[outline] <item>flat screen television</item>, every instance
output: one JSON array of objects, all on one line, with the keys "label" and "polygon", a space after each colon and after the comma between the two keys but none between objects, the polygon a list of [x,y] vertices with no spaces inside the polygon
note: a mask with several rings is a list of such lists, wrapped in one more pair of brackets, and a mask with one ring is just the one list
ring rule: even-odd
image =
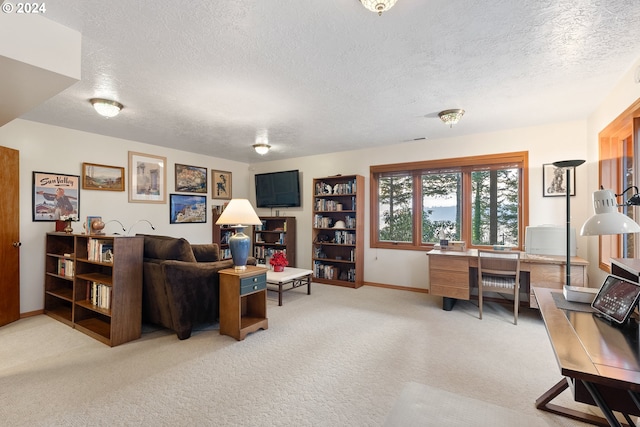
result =
[{"label": "flat screen television", "polygon": [[299,170],[284,171],[258,174],[255,175],[256,205],[259,208],[286,207],[297,207],[301,206],[299,181]]}]

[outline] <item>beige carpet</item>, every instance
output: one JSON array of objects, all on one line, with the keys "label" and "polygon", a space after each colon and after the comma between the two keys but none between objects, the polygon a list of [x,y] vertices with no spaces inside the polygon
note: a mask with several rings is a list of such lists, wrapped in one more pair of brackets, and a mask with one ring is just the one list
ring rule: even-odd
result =
[{"label": "beige carpet", "polygon": [[477,427],[511,426],[530,427],[541,427],[551,425],[545,421],[543,416],[528,415],[494,404],[452,393],[422,384],[410,382],[403,389],[384,425],[386,427],[418,427],[428,425],[435,425],[443,427],[466,425]]},{"label": "beige carpet", "polygon": [[[147,326],[141,339],[112,349],[44,315],[20,320],[0,329],[0,425],[12,426],[383,426],[411,382],[426,386],[431,391],[423,397],[422,425],[464,424],[470,415],[508,409],[526,419],[542,419],[550,426],[569,426],[581,424],[536,410],[533,401],[561,378],[538,311],[524,309],[517,327],[513,325],[509,307],[487,303],[483,321],[477,319],[477,306],[471,302],[458,303],[452,312],[442,311],[440,298],[418,293],[366,287],[357,290],[314,284],[310,296],[303,288],[284,293],[284,305],[278,308],[276,295],[271,293],[268,304],[269,330],[256,332],[240,342],[219,334],[216,324],[203,327],[183,342],[170,332]],[[457,401],[459,411],[441,409]],[[569,395],[560,398],[571,404]]]}]

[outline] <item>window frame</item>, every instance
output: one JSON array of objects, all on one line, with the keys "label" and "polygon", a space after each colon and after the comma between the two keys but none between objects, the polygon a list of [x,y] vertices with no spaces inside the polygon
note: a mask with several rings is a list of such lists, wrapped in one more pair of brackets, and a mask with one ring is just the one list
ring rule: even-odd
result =
[{"label": "window frame", "polygon": [[[423,251],[433,249],[434,243],[422,243],[421,225],[422,215],[416,215],[422,211],[422,188],[421,177],[423,172],[437,170],[458,170],[462,172],[462,220],[461,240],[467,242],[467,248],[485,248],[490,246],[471,245],[471,207],[470,198],[472,189],[470,172],[480,170],[484,168],[495,168],[517,164],[522,170],[519,179],[519,187],[521,191],[518,226],[519,240],[518,250],[522,250],[523,246],[525,229],[528,224],[529,189],[528,180],[528,151],[515,152],[422,161],[370,166],[370,248],[416,250]],[[412,242],[388,242],[379,240],[379,223],[380,217],[378,193],[379,189],[378,177],[394,173],[399,174],[407,174],[413,176],[413,201]]]},{"label": "window frame", "polygon": [[[598,164],[599,186],[612,190],[615,194],[619,194],[629,187],[627,180],[627,169],[631,170],[633,185],[638,185],[639,158],[638,154],[640,147],[640,99],[638,99],[621,114],[604,128],[598,135],[599,145],[599,160]],[[625,246],[628,242],[629,236],[623,235],[600,235],[598,239],[598,267],[605,272],[611,272],[611,259],[626,257],[631,254],[624,254]],[[634,259],[639,256],[639,250],[636,239],[632,250]],[[622,198],[618,200],[619,204],[623,202]]]}]

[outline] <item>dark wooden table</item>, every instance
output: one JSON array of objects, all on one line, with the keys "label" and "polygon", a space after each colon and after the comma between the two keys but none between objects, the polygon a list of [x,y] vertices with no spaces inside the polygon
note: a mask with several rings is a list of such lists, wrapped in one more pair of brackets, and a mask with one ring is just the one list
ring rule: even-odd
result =
[{"label": "dark wooden table", "polygon": [[[612,325],[588,312],[565,310],[557,308],[552,293],[561,291],[546,288],[533,288],[534,292],[563,378],[536,401],[536,408],[600,426],[622,426],[612,411],[633,415],[640,415],[640,349],[638,337],[638,321],[633,316],[629,323],[623,327]],[[575,400],[600,407],[605,417],[603,418],[549,403],[557,396],[570,386]],[[629,416],[624,415],[630,425],[634,425]]]}]

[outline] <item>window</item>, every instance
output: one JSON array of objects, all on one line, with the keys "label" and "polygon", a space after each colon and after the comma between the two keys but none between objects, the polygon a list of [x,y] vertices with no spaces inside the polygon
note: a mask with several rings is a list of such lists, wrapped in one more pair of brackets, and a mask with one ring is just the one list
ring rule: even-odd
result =
[{"label": "window", "polygon": [[526,190],[527,152],[492,155],[376,166],[371,167],[371,247],[423,250],[432,247],[443,236],[451,240],[465,240],[469,247],[502,244],[522,248],[523,229],[527,221],[528,194]]},{"label": "window", "polygon": [[[620,194],[630,187],[637,185],[635,175],[638,159],[634,154],[638,149],[637,145],[640,140],[640,100],[638,100],[604,129],[599,135],[599,166],[600,184],[603,188],[610,189],[616,194]],[[635,234],[623,234],[621,235],[605,235],[599,236],[599,267],[603,270],[610,272],[610,258],[637,258],[639,249],[637,247]],[[619,211],[637,221],[633,207],[623,206]],[[618,203],[623,203],[635,192],[629,191],[618,199]]]}]

